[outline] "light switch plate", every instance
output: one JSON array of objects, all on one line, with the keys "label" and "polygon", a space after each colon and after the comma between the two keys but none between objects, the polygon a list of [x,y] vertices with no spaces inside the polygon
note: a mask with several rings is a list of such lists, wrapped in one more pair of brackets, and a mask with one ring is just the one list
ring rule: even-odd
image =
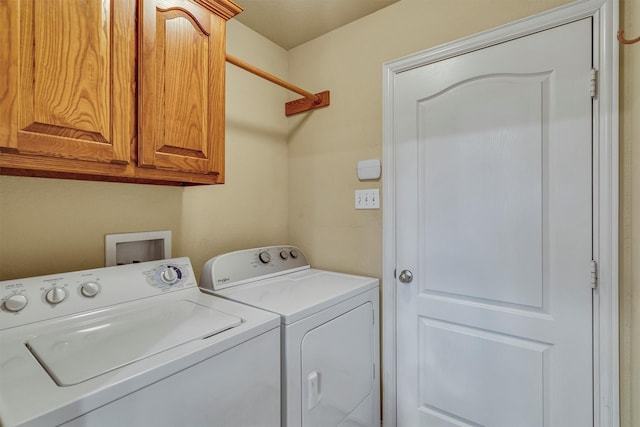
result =
[{"label": "light switch plate", "polygon": [[355,190],[355,209],[380,209],[379,189],[368,189],[366,190]]}]

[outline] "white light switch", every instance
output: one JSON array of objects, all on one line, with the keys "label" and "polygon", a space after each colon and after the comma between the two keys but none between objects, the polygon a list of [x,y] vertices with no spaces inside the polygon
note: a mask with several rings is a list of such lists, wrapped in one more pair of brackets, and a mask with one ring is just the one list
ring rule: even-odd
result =
[{"label": "white light switch", "polygon": [[379,189],[368,189],[366,190],[355,190],[355,209],[380,209]]}]

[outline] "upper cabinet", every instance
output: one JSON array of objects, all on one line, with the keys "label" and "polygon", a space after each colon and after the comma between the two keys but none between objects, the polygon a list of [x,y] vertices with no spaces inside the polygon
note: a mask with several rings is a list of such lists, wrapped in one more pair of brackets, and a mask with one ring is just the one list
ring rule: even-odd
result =
[{"label": "upper cabinet", "polygon": [[216,14],[215,3],[201,2],[197,4],[188,0],[146,0],[142,4],[139,82],[139,142],[138,153],[140,166],[205,174],[222,174],[224,167],[224,116],[218,113],[224,110],[225,20]]},{"label": "upper cabinet", "polygon": [[8,152],[47,156],[64,159],[78,159],[94,162],[128,163],[130,159],[130,146],[135,134],[135,1],[102,2],[10,0],[1,2],[0,25],[1,42],[0,65],[0,146]]},{"label": "upper cabinet", "polygon": [[228,0],[119,0],[114,2],[97,0],[0,0],[0,166],[3,174],[175,184],[221,183],[224,179],[224,109],[225,21],[242,10]]}]

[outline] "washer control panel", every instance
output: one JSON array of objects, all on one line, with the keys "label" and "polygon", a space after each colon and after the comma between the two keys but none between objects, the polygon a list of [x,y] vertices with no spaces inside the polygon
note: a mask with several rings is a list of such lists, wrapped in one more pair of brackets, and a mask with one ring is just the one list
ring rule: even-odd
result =
[{"label": "washer control panel", "polygon": [[158,289],[164,291],[182,287],[186,283],[188,278],[194,275],[190,273],[191,268],[186,269],[182,266],[174,263],[167,263],[165,264],[160,264],[156,266],[151,270],[146,273],[148,283]]},{"label": "washer control panel", "polygon": [[293,246],[273,246],[269,247],[249,249],[223,254],[211,259],[204,265],[200,280],[200,285],[203,289],[214,291],[254,281],[310,268],[308,261],[300,249]]},{"label": "washer control panel", "polygon": [[29,323],[100,308],[174,291],[197,287],[189,258],[176,258],[172,259],[132,264],[29,278],[0,281],[0,330]]}]

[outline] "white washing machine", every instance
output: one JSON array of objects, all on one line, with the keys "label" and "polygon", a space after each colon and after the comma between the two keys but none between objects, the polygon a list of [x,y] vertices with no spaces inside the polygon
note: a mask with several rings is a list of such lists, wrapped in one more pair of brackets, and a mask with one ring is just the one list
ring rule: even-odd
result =
[{"label": "white washing machine", "polygon": [[282,332],[282,425],[287,427],[380,426],[379,353],[379,285],[377,279],[337,273],[310,268],[305,256],[299,249],[291,246],[274,246],[228,253],[210,259],[203,268],[200,285],[205,290],[219,296],[280,315]]},{"label": "white washing machine", "polygon": [[220,426],[280,426],[280,333],[279,316],[199,292],[188,257],[0,282],[0,426],[18,426]]}]

